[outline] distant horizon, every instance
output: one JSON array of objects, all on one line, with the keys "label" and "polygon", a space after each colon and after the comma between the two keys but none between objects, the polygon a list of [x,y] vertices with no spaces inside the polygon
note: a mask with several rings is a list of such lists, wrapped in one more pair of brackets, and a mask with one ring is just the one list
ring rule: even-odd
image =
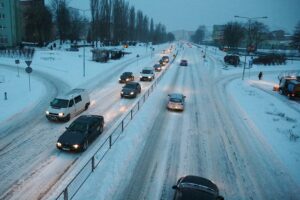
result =
[{"label": "distant horizon", "polygon": [[[181,0],[151,0],[151,2],[147,0],[127,0],[130,6],[134,6],[136,10],[141,10],[144,14],[153,19],[156,24],[161,23],[166,26],[168,32],[173,32],[178,30],[195,31],[199,26],[204,25],[208,30],[212,30],[212,25],[223,25],[229,22],[236,21],[242,23],[247,23],[247,19],[240,19],[233,17],[236,15],[252,18],[266,16],[269,18],[263,19],[256,20],[267,25],[270,31],[283,30],[289,34],[293,34],[293,33],[298,22],[300,22],[300,16],[299,12],[300,4],[300,0],[217,0],[204,1],[198,0],[188,0],[186,3]],[[82,9],[89,9],[89,1],[73,0],[69,1],[69,6]],[[47,5],[52,0],[45,0]]]}]

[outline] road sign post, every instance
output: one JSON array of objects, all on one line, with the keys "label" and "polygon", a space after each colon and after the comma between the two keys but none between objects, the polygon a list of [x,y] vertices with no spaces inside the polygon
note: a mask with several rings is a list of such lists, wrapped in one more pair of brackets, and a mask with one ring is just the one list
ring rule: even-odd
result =
[{"label": "road sign post", "polygon": [[30,75],[32,72],[33,71],[31,67],[30,68],[30,64],[33,62],[31,61],[25,61],[25,63],[26,63],[28,67],[25,68],[26,73],[28,73],[29,79],[29,91],[31,91],[31,86]]},{"label": "road sign post", "polygon": [[18,71],[17,77],[19,77],[19,66],[20,62],[17,58],[15,61],[15,63],[17,66],[17,73]]}]

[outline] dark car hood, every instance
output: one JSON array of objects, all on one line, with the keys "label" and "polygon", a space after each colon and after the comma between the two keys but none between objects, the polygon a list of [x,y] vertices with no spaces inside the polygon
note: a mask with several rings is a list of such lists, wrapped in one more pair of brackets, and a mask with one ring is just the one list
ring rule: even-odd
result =
[{"label": "dark car hood", "polygon": [[131,88],[124,88],[121,90],[125,93],[128,93],[136,91],[135,90]]},{"label": "dark car hood", "polygon": [[62,143],[63,144],[71,144],[69,145],[77,144],[81,144],[84,140],[84,134],[80,132],[76,131],[67,131],[69,130],[66,131],[59,137],[58,142]]},{"label": "dark car hood", "polygon": [[126,75],[122,75],[121,74],[120,79],[126,79],[130,77]]}]

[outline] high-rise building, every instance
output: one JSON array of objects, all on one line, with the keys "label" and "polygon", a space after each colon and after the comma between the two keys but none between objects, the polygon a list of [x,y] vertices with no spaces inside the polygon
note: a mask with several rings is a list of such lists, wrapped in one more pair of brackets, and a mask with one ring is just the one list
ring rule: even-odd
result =
[{"label": "high-rise building", "polygon": [[12,47],[17,45],[20,44],[21,40],[21,24],[19,4],[19,0],[0,0],[0,47]]}]

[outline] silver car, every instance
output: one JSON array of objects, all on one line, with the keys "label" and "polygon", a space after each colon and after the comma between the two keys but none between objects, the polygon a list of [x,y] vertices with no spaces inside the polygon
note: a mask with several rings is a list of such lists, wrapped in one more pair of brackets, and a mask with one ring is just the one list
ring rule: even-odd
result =
[{"label": "silver car", "polygon": [[182,111],[184,110],[185,98],[187,97],[182,94],[177,93],[173,93],[168,95],[169,97],[167,105],[167,109],[171,110],[175,110]]}]

